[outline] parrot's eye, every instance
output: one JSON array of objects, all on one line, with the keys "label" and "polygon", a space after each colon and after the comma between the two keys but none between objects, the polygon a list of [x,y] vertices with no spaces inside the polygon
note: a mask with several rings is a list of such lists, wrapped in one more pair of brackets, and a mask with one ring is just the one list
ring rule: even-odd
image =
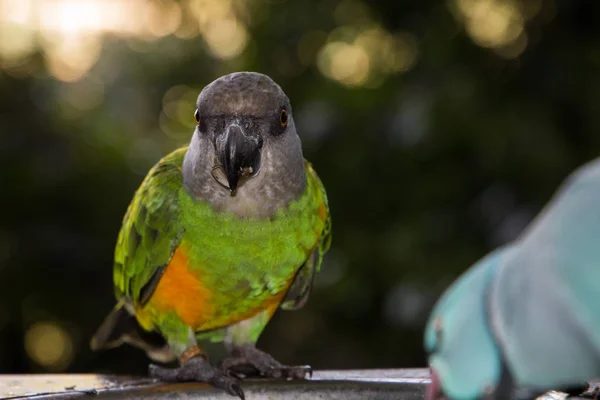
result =
[{"label": "parrot's eye", "polygon": [[194,118],[197,124],[199,125],[200,123],[200,116],[199,111],[200,110],[196,109],[194,114]]},{"label": "parrot's eye", "polygon": [[280,113],[280,117],[279,118],[281,126],[284,127],[287,125],[288,121],[288,114],[286,110],[284,109],[282,109]]}]

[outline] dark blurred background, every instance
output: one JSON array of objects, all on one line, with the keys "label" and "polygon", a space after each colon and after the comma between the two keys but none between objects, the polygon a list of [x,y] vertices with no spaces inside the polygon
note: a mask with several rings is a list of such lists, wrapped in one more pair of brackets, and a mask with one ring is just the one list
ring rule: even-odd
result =
[{"label": "dark blurred background", "polygon": [[515,237],[540,209],[568,173],[600,152],[600,1],[522,0],[373,1],[359,0],[0,0],[0,373],[55,371],[145,373],[148,360],[141,351],[127,347],[94,354],[88,349],[89,338],[114,303],[112,285],[112,253],[123,214],[142,177],[160,157],[188,141],[194,128],[194,101],[202,87],[222,74],[240,70],[260,71],[273,77],[290,96],[307,158],[312,161],[327,188],[334,221],[333,242],[309,304],[301,311],[278,313],[258,344],[285,363],[310,363],[317,368],[423,367],[422,330],[428,313],[439,294],[456,276],[489,250]]}]

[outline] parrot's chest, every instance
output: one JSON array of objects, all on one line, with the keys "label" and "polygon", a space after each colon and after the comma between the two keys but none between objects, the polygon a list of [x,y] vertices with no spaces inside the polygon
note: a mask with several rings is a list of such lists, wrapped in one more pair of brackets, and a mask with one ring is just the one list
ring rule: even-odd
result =
[{"label": "parrot's chest", "polygon": [[235,294],[244,299],[251,299],[269,295],[275,295],[287,287],[288,282],[303,263],[317,240],[316,235],[303,233],[290,220],[288,225],[271,221],[247,221],[241,220],[229,225],[224,223],[220,227],[215,227],[208,235],[192,230],[186,231],[182,245],[190,259],[190,267],[198,272],[207,286],[226,293],[228,296]]},{"label": "parrot's chest", "polygon": [[228,325],[248,318],[264,310],[274,311],[282,299],[299,269],[317,243],[319,236],[317,219],[311,220],[310,213],[282,213],[268,220],[254,220],[250,218],[238,218],[231,214],[197,213],[186,216],[186,229],[180,246],[176,251],[157,288],[154,303],[162,308],[172,309],[188,325],[197,330],[206,330]]},{"label": "parrot's chest", "polygon": [[230,325],[249,318],[264,310],[272,314],[280,303],[291,280],[280,275],[269,285],[260,286],[253,283],[262,281],[251,274],[244,277],[238,272],[231,270],[220,276],[215,270],[221,268],[209,263],[201,264],[192,257],[187,242],[184,241],[174,254],[158,284],[149,304],[150,308],[159,313],[173,313],[186,325],[197,331],[210,330]]}]

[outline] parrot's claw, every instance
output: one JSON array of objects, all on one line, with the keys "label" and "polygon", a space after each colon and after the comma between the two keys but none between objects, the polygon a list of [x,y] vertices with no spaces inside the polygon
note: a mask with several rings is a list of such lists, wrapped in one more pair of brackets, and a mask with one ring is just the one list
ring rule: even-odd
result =
[{"label": "parrot's claw", "polygon": [[267,372],[262,375],[269,378],[279,379],[294,380],[299,380],[306,379],[307,375],[311,378],[312,376],[312,367],[308,366],[287,366],[283,365],[280,367],[273,367],[266,371]]},{"label": "parrot's claw", "polygon": [[258,375],[266,378],[290,380],[299,380],[306,379],[307,375],[312,378],[313,368],[309,366],[287,366],[280,363],[267,353],[250,346],[236,347],[232,352],[232,357],[225,359],[221,364],[221,369],[237,376],[249,377]]},{"label": "parrot's claw", "polygon": [[217,388],[222,389],[232,396],[236,396],[243,400],[245,400],[245,396],[237,378],[213,366],[202,356],[195,356],[189,360],[179,368],[164,368],[156,365],[150,364],[149,369],[150,376],[165,382],[200,382],[207,383]]}]

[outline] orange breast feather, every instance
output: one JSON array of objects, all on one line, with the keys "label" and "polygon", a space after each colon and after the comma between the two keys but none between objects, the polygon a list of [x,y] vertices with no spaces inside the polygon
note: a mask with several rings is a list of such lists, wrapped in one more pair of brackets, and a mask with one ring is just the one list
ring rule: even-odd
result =
[{"label": "orange breast feather", "polygon": [[159,282],[152,296],[148,305],[160,312],[175,312],[184,323],[189,326],[195,328],[201,326],[210,318],[214,311],[211,302],[211,291],[203,285],[200,278],[197,273],[189,268],[188,258],[180,246],[175,252],[171,260]]},{"label": "orange breast feather", "polygon": [[227,293],[214,292],[203,285],[201,278],[195,270],[190,269],[188,259],[183,249],[179,247],[175,252],[171,260],[159,282],[148,304],[142,310],[138,310],[138,320],[141,320],[143,326],[153,326],[152,322],[148,321],[149,315],[145,312],[150,309],[160,313],[173,312],[188,326],[192,327],[195,331],[207,330],[230,325],[250,318],[265,310],[269,318],[273,315],[292,281],[291,278],[286,288],[276,295],[267,298],[248,308],[224,315],[214,308],[214,304],[219,304],[218,296],[227,296]]}]

